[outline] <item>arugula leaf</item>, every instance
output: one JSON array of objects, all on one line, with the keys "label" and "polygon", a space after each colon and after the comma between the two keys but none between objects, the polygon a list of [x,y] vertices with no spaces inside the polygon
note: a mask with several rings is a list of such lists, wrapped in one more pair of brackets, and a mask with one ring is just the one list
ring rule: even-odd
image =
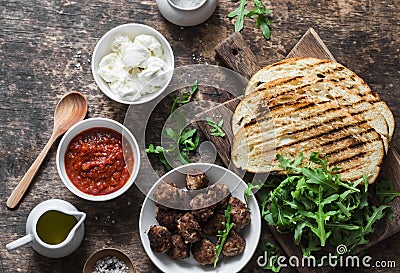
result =
[{"label": "arugula leaf", "polygon": [[255,24],[255,25],[261,29],[263,35],[266,39],[270,39],[270,27],[271,23],[267,17],[268,14],[272,13],[272,10],[266,8],[263,3],[259,0],[253,0],[254,6],[253,10],[248,11],[246,8],[247,4],[247,0],[241,0],[239,6],[234,10],[228,14],[228,18],[232,18],[236,17],[234,25],[235,29],[235,32],[239,32],[243,29],[245,17],[252,18],[257,14],[257,18]]},{"label": "arugula leaf", "polygon": [[363,228],[362,229],[362,234],[365,235],[374,231],[373,226],[373,225],[377,220],[382,219],[385,214],[383,211],[391,207],[384,205],[378,207],[372,206],[372,214],[367,216],[366,218],[367,222]]},{"label": "arugula leaf", "polygon": [[295,229],[294,238],[295,244],[298,245],[300,244],[301,239],[303,232],[304,228],[306,227],[306,223],[304,222],[300,222],[302,223],[298,223]]},{"label": "arugula leaf", "polygon": [[260,28],[265,39],[269,40],[270,38],[270,23],[269,19],[265,16],[261,14],[259,15],[258,16],[256,22],[256,26],[260,26]]},{"label": "arugula leaf", "polygon": [[400,192],[397,192],[394,187],[392,182],[389,180],[383,180],[378,183],[377,182],[376,191],[376,195],[378,196],[380,204],[387,204],[391,202],[394,198],[399,197],[400,197]]},{"label": "arugula leaf", "polygon": [[164,155],[164,153],[166,153],[169,151],[167,150],[161,146],[156,146],[155,148],[153,144],[150,144],[148,148],[145,151],[145,152],[150,154],[154,154],[158,155],[160,162],[165,166],[167,170],[172,170],[172,166],[168,163]]},{"label": "arugula leaf", "polygon": [[270,258],[271,257],[276,256],[272,259],[268,259],[267,263],[266,265],[262,267],[262,269],[269,270],[273,272],[280,272],[281,268],[281,266],[276,266],[275,263],[277,262],[278,258],[278,252],[275,245],[272,243],[268,242],[266,243],[261,245],[260,247],[263,252],[267,253],[266,257]]},{"label": "arugula leaf", "polygon": [[219,241],[215,247],[216,254],[214,262],[214,268],[215,268],[217,264],[226,240],[230,232],[234,225],[234,223],[231,223],[230,218],[230,213],[233,205],[229,204],[228,205],[224,212],[225,218],[224,226],[224,230],[218,230],[217,238],[218,237],[219,237]]},{"label": "arugula leaf", "polygon": [[175,97],[172,105],[170,113],[172,114],[174,111],[185,104],[187,104],[192,98],[194,94],[198,89],[198,82],[199,81],[195,80],[192,86],[190,91],[185,90],[179,96]]},{"label": "arugula leaf", "polygon": [[246,204],[247,208],[248,206],[249,200],[253,194],[253,190],[257,190],[261,189],[263,185],[261,184],[254,185],[251,183],[247,183],[247,187],[244,191],[244,197]]},{"label": "arugula leaf", "polygon": [[228,15],[229,18],[232,18],[237,17],[234,24],[235,28],[235,32],[239,32],[243,29],[244,25],[244,19],[245,17],[248,13],[247,9],[246,11],[247,0],[241,0],[239,6],[234,10],[230,13]]},{"label": "arugula leaf", "polygon": [[218,124],[210,118],[208,117],[206,117],[206,121],[208,125],[212,127],[210,130],[212,136],[223,137],[225,136],[225,134],[222,129],[223,123],[223,119],[220,120]]}]

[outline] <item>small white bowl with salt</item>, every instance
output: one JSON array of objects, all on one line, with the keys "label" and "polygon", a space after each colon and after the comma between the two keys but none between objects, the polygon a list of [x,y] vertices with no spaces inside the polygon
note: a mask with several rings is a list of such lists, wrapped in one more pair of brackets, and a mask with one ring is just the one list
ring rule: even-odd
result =
[{"label": "small white bowl with salt", "polygon": [[163,16],[169,21],[174,24],[181,26],[192,26],[200,24],[207,20],[214,12],[216,8],[218,0],[157,0],[158,9]]}]

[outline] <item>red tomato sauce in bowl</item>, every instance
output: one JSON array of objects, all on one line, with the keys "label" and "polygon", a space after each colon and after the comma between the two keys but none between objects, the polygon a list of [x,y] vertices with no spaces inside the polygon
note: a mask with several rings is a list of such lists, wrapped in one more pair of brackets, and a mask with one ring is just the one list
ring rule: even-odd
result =
[{"label": "red tomato sauce in bowl", "polygon": [[87,194],[96,195],[105,195],[116,191],[123,187],[130,177],[133,167],[133,154],[130,146],[122,143],[122,134],[108,128],[100,127],[96,127],[84,131],[80,133],[71,140],[65,154],[65,170],[71,182],[81,191]]}]

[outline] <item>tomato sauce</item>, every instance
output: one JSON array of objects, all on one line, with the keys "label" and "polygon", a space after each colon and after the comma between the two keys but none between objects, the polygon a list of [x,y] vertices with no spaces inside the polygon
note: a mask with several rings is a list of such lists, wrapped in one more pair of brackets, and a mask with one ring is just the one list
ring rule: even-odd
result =
[{"label": "tomato sauce", "polygon": [[65,156],[65,167],[67,175],[73,184],[82,192],[93,195],[105,195],[116,191],[121,188],[129,180],[131,171],[133,166],[133,154],[131,148],[124,140],[124,148],[122,141],[122,135],[115,131],[107,128],[99,127],[95,127],[82,132],[72,139],[68,146]]}]

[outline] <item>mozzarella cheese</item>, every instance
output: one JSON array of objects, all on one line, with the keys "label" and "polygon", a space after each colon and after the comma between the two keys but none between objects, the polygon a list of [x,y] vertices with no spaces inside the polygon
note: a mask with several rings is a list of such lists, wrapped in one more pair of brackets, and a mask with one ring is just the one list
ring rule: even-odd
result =
[{"label": "mozzarella cheese", "polygon": [[114,40],[111,47],[112,52],[102,58],[99,64],[98,73],[109,85],[112,92],[120,98],[127,101],[133,101],[138,99],[144,94],[156,92],[166,81],[166,71],[168,71],[168,66],[165,61],[162,45],[155,37],[148,35],[139,35],[132,42],[127,35],[119,35]]},{"label": "mozzarella cheese", "polygon": [[150,57],[147,61],[147,68],[142,71],[142,72],[138,74],[138,77],[141,81],[154,86],[162,86],[165,82],[166,81],[165,72],[167,68],[167,64],[161,59],[157,57]]},{"label": "mozzarella cheese", "polygon": [[125,77],[128,73],[128,72],[125,68],[123,63],[119,55],[115,53],[111,53],[107,55],[101,60],[101,61],[99,65],[99,73],[102,78],[107,82],[112,82],[120,80],[121,78],[125,78]]},{"label": "mozzarella cheese", "polygon": [[135,68],[137,67],[142,68],[146,68],[146,63],[148,59],[150,56],[150,51],[145,47],[139,44],[129,43],[124,49],[122,56],[123,63],[124,63],[126,67],[131,68]]},{"label": "mozzarella cheese", "polygon": [[161,44],[155,37],[149,35],[145,35],[143,34],[137,36],[134,41],[135,44],[139,44],[149,49],[151,53],[151,55],[163,59],[164,55],[163,52],[163,48]]}]

